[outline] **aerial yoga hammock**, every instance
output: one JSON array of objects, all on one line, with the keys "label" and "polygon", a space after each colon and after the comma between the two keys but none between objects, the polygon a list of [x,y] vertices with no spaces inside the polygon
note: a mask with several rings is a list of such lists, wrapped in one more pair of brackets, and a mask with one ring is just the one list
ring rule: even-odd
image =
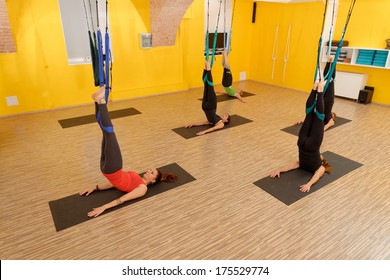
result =
[{"label": "aerial yoga hammock", "polygon": [[[108,101],[109,94],[111,90],[112,75],[111,74],[112,66],[111,61],[110,40],[108,30],[108,1],[106,1],[106,19],[105,42],[105,58],[103,61],[103,50],[102,35],[100,29],[99,21],[98,4],[98,0],[96,0],[97,27],[97,42],[98,58],[99,86],[101,87],[105,86],[105,99],[107,103]],[[113,126],[104,126],[101,119],[99,110],[96,115],[97,121],[103,130],[109,133],[113,132]]]},{"label": "aerial yoga hammock", "polygon": [[[222,4],[222,0],[220,0],[219,5],[218,15],[217,19],[216,26],[214,34],[213,43],[211,53],[211,60],[210,67],[212,67],[214,62],[216,46],[217,45],[218,29],[219,22],[221,9]],[[209,59],[209,52],[210,54],[209,42],[209,0],[208,0],[207,19],[207,27],[205,40],[205,44],[206,60],[207,62]]]},{"label": "aerial yoga hammock", "polygon": [[108,101],[108,97],[111,90],[111,86],[112,76],[111,72],[112,68],[111,57],[110,43],[110,39],[108,31],[108,1],[106,1],[106,13],[105,18],[106,20],[104,54],[103,51],[103,40],[99,22],[99,5],[98,0],[96,0],[96,24],[97,30],[95,34],[92,6],[90,0],[89,1],[89,8],[90,22],[89,24],[87,8],[86,9],[85,0],[83,0],[85,14],[87,23],[91,56],[93,72],[94,74],[94,84],[101,87],[105,85],[106,90],[105,95],[106,101]]},{"label": "aerial yoga hammock", "polygon": [[[333,80],[335,76],[335,69],[337,61],[338,60],[343,43],[345,35],[353,10],[356,0],[352,0],[349,9],[347,17],[346,22],[343,29],[341,38],[338,44],[333,63],[327,65],[324,72],[325,75],[321,75],[320,62],[322,39],[325,18],[328,2],[327,0],[325,6],[324,18],[323,21],[321,35],[319,40],[317,58],[316,72],[315,73],[314,80],[318,80],[321,81],[322,79],[327,80],[323,90],[325,99],[325,113],[323,114],[316,111],[315,112],[318,118],[325,121],[327,123],[329,120],[329,116],[332,115],[331,111],[333,104],[333,99],[330,95],[327,99],[328,91],[334,98],[334,89]],[[314,109],[316,105],[316,99],[310,107],[306,108],[306,114],[310,113]],[[333,26],[333,21],[335,6],[333,1],[333,11],[332,24]],[[332,86],[331,90],[327,91],[330,84]],[[328,42],[331,44],[331,37]],[[332,27],[330,32],[332,33]]]},{"label": "aerial yoga hammock", "polygon": [[105,42],[105,62],[103,62],[103,52],[102,35],[100,30],[98,14],[98,0],[96,1],[97,21],[97,30],[98,50],[99,72],[99,79],[101,88],[104,84],[106,89],[105,94],[106,102],[108,101],[108,97],[111,89],[110,84],[110,72],[112,64],[111,63],[110,39],[108,31],[108,1],[106,1],[106,19]]},{"label": "aerial yoga hammock", "polygon": [[225,114],[221,116],[217,115],[217,100],[212,77],[211,69],[214,59],[216,45],[218,33],[218,25],[222,1],[220,0],[220,3],[216,28],[214,38],[213,46],[211,55],[212,55],[211,62],[209,59],[209,40],[208,42],[209,34],[209,2],[208,0],[207,21],[207,28],[205,42],[205,65],[202,76],[204,87],[202,102],[202,110],[203,110],[207,120],[187,125],[186,128],[190,128],[194,126],[207,126],[211,125],[211,127],[207,129],[201,131],[196,134],[199,135],[203,135],[210,132],[221,129],[230,121],[230,114]]},{"label": "aerial yoga hammock", "polygon": [[224,50],[222,56],[222,65],[224,69],[222,80],[222,84],[228,96],[235,97],[240,100],[240,101],[245,103],[244,99],[241,96],[242,90],[237,90],[232,86],[233,82],[233,79],[228,58],[230,51],[232,31],[232,26],[234,13],[234,9],[235,1],[233,4],[231,22],[229,34],[228,38],[225,36],[227,36],[226,27],[226,16],[227,12],[226,5],[227,0],[224,0]]},{"label": "aerial yoga hammock", "polygon": [[[336,65],[336,63],[339,57],[340,53],[344,40],[345,35],[353,10],[356,0],[351,0],[351,2],[346,20],[342,33],[341,38],[339,41],[335,55],[334,61],[335,61],[330,68],[328,72],[324,77],[327,81],[326,86],[325,84],[324,92],[326,92],[327,88],[328,87],[331,80],[331,79],[328,78],[333,75]],[[328,3],[328,0],[326,0],[324,16],[322,27],[321,35],[319,40],[317,58],[316,72],[315,73],[314,80],[316,80],[318,75],[318,79],[321,81],[320,58],[321,54],[322,40],[323,31],[325,19],[325,16]],[[332,27],[330,31],[331,33],[329,41],[329,50],[330,50],[332,34]],[[332,26],[333,24],[335,6],[335,2],[333,2],[333,9]]]},{"label": "aerial yoga hammock", "polygon": [[[83,0],[84,8],[86,19],[88,30],[89,43],[90,47],[91,56],[93,73],[94,73],[94,82],[95,86],[99,86],[100,83],[99,78],[98,54],[97,46],[97,42],[95,30],[93,28],[94,24],[93,21],[91,3],[89,0],[89,13],[91,20],[91,24],[89,24],[88,15],[84,0]],[[92,26],[92,32],[90,27],[90,26]]]},{"label": "aerial yoga hammock", "polygon": [[[233,4],[232,10],[231,23],[228,37],[227,34],[226,29],[226,16],[227,12],[226,7],[226,1],[228,0],[224,0],[224,48],[226,52],[227,55],[229,55],[231,50],[232,29],[233,25],[234,13],[235,9],[235,5],[236,1],[234,0],[232,0]],[[226,39],[226,35],[227,37]]]}]

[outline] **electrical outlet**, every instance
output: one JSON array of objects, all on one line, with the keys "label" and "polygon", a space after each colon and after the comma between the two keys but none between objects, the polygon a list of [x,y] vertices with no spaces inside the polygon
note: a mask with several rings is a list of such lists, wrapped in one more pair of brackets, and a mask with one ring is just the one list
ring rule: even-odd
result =
[{"label": "electrical outlet", "polygon": [[152,34],[150,33],[140,33],[140,47],[143,49],[147,49],[152,48]]},{"label": "electrical outlet", "polygon": [[246,72],[240,72],[240,79],[241,81],[246,80]]},{"label": "electrical outlet", "polygon": [[7,98],[6,96],[6,101],[8,106],[15,106],[19,105],[19,102],[17,96],[8,96]]}]

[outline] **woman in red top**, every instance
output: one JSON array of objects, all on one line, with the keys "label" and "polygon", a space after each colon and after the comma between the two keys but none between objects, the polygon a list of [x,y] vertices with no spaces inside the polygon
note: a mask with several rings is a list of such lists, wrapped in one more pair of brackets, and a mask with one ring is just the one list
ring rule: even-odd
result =
[{"label": "woman in red top", "polygon": [[147,191],[147,186],[161,181],[170,182],[176,181],[176,176],[172,174],[162,174],[158,169],[151,169],[144,173],[142,177],[135,172],[131,171],[127,172],[123,170],[121,152],[113,128],[108,111],[105,96],[105,88],[101,87],[92,97],[95,102],[96,118],[102,130],[103,134],[100,165],[103,175],[108,179],[109,183],[93,186],[79,193],[81,195],[88,195],[95,191],[109,189],[114,187],[127,193],[115,200],[99,207],[95,208],[87,214],[90,217],[95,217],[99,215],[107,209],[114,207],[126,201],[138,198],[144,196]]}]

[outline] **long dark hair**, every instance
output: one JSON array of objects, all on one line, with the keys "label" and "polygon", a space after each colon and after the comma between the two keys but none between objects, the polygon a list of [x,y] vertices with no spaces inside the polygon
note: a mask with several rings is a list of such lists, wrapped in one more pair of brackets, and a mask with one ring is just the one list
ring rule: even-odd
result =
[{"label": "long dark hair", "polygon": [[326,163],[326,159],[322,159],[322,165],[325,169],[325,173],[330,174],[332,170],[332,168],[331,163],[330,165],[327,161]]},{"label": "long dark hair", "polygon": [[157,170],[157,174],[155,183],[153,184],[156,184],[160,182],[169,182],[167,183],[175,182],[177,180],[177,176],[171,173],[163,173],[159,170]]}]

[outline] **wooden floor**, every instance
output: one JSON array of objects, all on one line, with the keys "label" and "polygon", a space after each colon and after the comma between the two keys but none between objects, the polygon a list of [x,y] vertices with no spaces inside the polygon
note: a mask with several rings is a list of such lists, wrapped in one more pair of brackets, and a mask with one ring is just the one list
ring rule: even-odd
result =
[{"label": "wooden floor", "polygon": [[363,164],[360,168],[291,205],[287,206],[253,184],[284,163],[297,158],[296,137],[280,130],[303,118],[307,94],[250,81],[241,84],[247,91],[256,94],[246,98],[246,105],[235,100],[218,103],[218,113],[228,112],[252,119],[251,123],[199,137],[186,140],[170,130],[204,118],[200,100],[202,89],[119,102],[110,103],[109,110],[134,107],[143,114],[113,120],[124,158],[125,168],[141,172],[149,168],[176,162],[198,180],[59,232],[55,230],[48,202],[76,193],[91,185],[105,182],[99,171],[101,131],[96,123],[64,129],[59,125],[58,120],[94,113],[93,105],[11,117],[0,119],[0,195],[0,259],[198,259],[202,260],[219,259],[390,259],[390,107],[376,104],[365,105],[337,98],[334,108],[337,115],[353,120],[345,125],[326,131],[322,151],[328,150]]}]

